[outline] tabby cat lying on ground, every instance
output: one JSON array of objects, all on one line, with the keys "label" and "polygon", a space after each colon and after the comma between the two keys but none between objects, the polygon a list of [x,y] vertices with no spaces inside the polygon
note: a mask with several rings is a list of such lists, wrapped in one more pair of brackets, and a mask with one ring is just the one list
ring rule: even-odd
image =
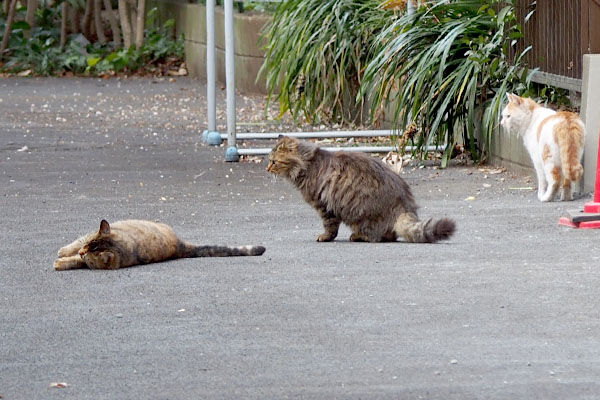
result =
[{"label": "tabby cat lying on ground", "polygon": [[265,248],[261,246],[228,247],[218,246],[196,246],[183,241],[178,238],[170,226],[165,224],[142,220],[128,220],[120,221],[110,225],[106,220],[102,220],[99,231],[81,237],[58,251],[58,258],[54,263],[55,270],[67,270],[87,267],[91,269],[115,269],[181,258],[202,257],[247,256],[257,256],[264,254]]},{"label": "tabby cat lying on ground", "polygon": [[381,161],[360,153],[328,152],[309,142],[302,142],[292,137],[281,137],[270,154],[267,171],[287,179],[300,190],[305,200],[318,211],[323,221],[325,232],[318,236],[317,241],[331,241],[337,237],[339,225],[343,222],[352,229],[350,241],[367,241],[372,242],[395,241],[399,236],[408,242],[427,242],[431,243],[450,238],[455,230],[455,221],[445,218],[434,221],[430,219],[420,221],[417,216],[417,207],[410,189],[406,182]]}]

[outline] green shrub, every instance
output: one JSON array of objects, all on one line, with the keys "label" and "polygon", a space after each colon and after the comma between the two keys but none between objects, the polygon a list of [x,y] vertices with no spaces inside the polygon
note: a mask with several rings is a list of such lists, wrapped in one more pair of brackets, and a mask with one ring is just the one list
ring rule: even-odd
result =
[{"label": "green shrub", "polygon": [[367,62],[368,49],[373,38],[372,29],[367,22],[380,3],[376,0],[289,0],[281,3],[274,13],[272,21],[262,33],[266,51],[266,59],[260,72],[265,74],[269,91],[269,100],[279,100],[281,115],[289,111],[295,118],[302,113],[309,122],[359,122],[362,118],[362,103],[356,101],[362,72]]},{"label": "green shrub", "polygon": [[[100,75],[108,73],[131,72],[144,70],[158,64],[175,64],[181,62],[184,56],[183,38],[173,39],[171,32],[174,24],[174,20],[168,20],[162,27],[155,24],[156,12],[155,8],[148,11],[144,45],[138,50],[133,46],[128,49],[113,50],[110,44],[91,43],[81,34],[71,35],[64,48],[60,48],[60,19],[59,6],[39,9],[36,14],[36,27],[31,29],[25,21],[19,21],[14,24],[9,41],[7,62],[1,67],[0,71],[7,73],[17,73],[30,70],[34,75],[59,75],[66,72],[77,74]],[[4,32],[5,20],[0,19],[0,29]],[[31,34],[28,39],[26,32],[30,30]],[[19,13],[24,13],[24,9],[20,9]]]},{"label": "green shrub", "polygon": [[[380,31],[373,43],[371,59],[366,68],[360,92],[362,99],[368,95],[372,103],[372,114],[386,105],[393,108],[395,125],[400,130],[412,124],[417,127],[418,134],[412,138],[421,156],[426,154],[423,150],[430,145],[448,142],[444,165],[450,157],[456,141],[463,136],[475,160],[483,156],[490,143],[506,93],[521,85],[527,86],[529,74],[520,67],[521,54],[510,61],[508,55],[512,47],[521,36],[521,27],[516,22],[513,5],[505,1],[503,7],[498,6],[499,0],[434,0],[425,3],[411,15],[406,14],[390,20],[388,26]],[[485,143],[478,148],[476,133],[478,128],[482,129],[481,138]]]}]

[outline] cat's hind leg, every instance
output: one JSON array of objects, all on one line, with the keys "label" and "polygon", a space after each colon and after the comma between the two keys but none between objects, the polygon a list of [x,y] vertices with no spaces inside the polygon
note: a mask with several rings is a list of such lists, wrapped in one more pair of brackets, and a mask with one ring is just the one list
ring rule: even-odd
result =
[{"label": "cat's hind leg", "polygon": [[318,208],[318,211],[322,219],[325,232],[321,234],[317,237],[317,241],[322,242],[326,242],[334,240],[337,236],[341,220],[336,217],[333,213],[328,212],[323,208]]},{"label": "cat's hind leg", "polygon": [[547,189],[548,184],[545,173],[543,164],[535,162],[534,165],[538,182],[538,198],[541,202],[545,194]]},{"label": "cat's hind leg", "polygon": [[549,202],[554,200],[559,189],[562,178],[560,167],[551,162],[544,163],[544,170],[546,178],[548,182],[548,186],[546,191],[540,199],[543,202]]},{"label": "cat's hind leg", "polygon": [[573,189],[571,180],[565,177],[564,176],[562,187],[561,201],[572,201],[573,199]]},{"label": "cat's hind leg", "polygon": [[350,235],[349,239],[350,241],[355,242],[367,242],[369,241],[367,237],[356,232],[354,232]]},{"label": "cat's hind leg", "polygon": [[[389,238],[388,232],[384,232],[384,228],[380,222],[376,221],[370,221],[366,220],[355,224],[351,224],[350,227],[353,232],[350,237],[350,241],[359,242],[371,242],[392,241],[390,240],[384,240]],[[392,234],[394,232],[389,232]]]},{"label": "cat's hind leg", "polygon": [[54,269],[58,271],[86,268],[86,265],[82,259],[79,255],[73,255],[75,256],[63,257],[59,258],[54,261]]}]

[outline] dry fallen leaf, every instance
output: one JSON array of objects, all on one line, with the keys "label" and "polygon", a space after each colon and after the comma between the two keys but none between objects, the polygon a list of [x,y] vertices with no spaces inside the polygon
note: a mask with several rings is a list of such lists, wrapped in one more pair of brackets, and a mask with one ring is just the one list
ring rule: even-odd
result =
[{"label": "dry fallen leaf", "polygon": [[257,163],[257,164],[262,162],[263,158],[262,157],[246,155],[241,157],[242,161],[247,162]]},{"label": "dry fallen leaf", "polygon": [[479,168],[478,171],[483,173],[486,174],[494,175],[495,174],[499,174],[507,171],[507,169],[503,167],[499,167],[501,168]]},{"label": "dry fallen leaf", "polygon": [[50,382],[50,387],[53,388],[65,388],[69,386],[66,382],[52,382],[51,384]]},{"label": "dry fallen leaf", "polygon": [[390,152],[381,160],[390,166],[397,174],[401,173],[405,165],[406,165],[410,162],[408,160],[404,160],[400,154],[395,152]]},{"label": "dry fallen leaf", "polygon": [[509,190],[534,190],[534,188],[532,187],[510,187]]}]

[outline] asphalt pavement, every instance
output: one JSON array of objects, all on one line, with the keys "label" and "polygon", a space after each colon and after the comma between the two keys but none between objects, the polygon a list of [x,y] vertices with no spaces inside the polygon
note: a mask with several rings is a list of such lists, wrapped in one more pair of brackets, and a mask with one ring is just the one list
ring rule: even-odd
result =
[{"label": "asphalt pavement", "polygon": [[[589,194],[569,203],[539,203],[533,177],[521,172],[456,163],[448,169],[411,164],[402,172],[417,198],[421,217],[449,217],[456,220],[458,231],[450,241],[438,244],[350,243],[346,226],[334,243],[317,243],[321,220],[289,183],[268,176],[264,159],[226,164],[224,148],[201,144],[200,135],[205,126],[205,88],[201,82],[188,79],[0,79],[0,399],[600,399],[600,332],[599,299],[600,230],[574,230],[558,226],[558,218],[565,210],[582,208]],[[129,218],[158,220],[172,225],[181,237],[196,244],[263,245],[267,250],[262,257],[184,259],[112,271],[54,271],[52,265],[58,249],[82,234],[97,229],[102,218],[112,221]],[[239,96],[245,113],[260,115],[262,110],[251,108],[251,96]]]}]

